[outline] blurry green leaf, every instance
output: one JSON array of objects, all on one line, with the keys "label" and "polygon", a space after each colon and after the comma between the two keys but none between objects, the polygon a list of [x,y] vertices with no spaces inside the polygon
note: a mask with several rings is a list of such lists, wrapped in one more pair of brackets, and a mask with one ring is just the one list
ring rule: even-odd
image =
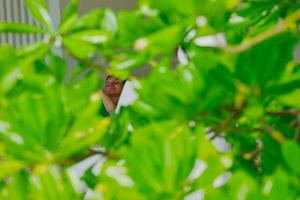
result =
[{"label": "blurry green leaf", "polygon": [[284,143],[283,142],[281,150],[284,160],[286,164],[289,168],[290,169],[295,173],[299,175],[300,173],[300,167],[299,169],[300,161],[300,156],[299,158],[300,152],[300,148],[298,144],[294,141],[288,141]]},{"label": "blurry green leaf", "polygon": [[40,165],[35,168],[32,175],[30,176],[31,190],[31,195],[33,199],[48,200],[63,200],[68,199],[81,200],[83,199],[83,195],[75,191],[74,187],[70,181],[70,179],[67,174],[56,166],[46,166]]},{"label": "blurry green leaf", "polygon": [[129,53],[121,56],[118,57],[120,57],[119,59],[117,58],[113,60],[110,64],[111,70],[110,68],[110,73],[124,80],[124,79],[128,78],[129,74],[135,69],[141,67],[147,60],[149,56],[143,53],[133,54],[134,53]]},{"label": "blurry green leaf", "polygon": [[15,65],[17,61],[17,57],[15,52],[15,48],[14,48],[10,46],[0,46],[0,60],[1,74],[0,75],[4,75],[2,73],[4,73],[7,67],[8,68],[9,68]]},{"label": "blurry green leaf", "polygon": [[[162,20],[157,18],[158,17],[146,17],[143,15],[137,12],[121,11],[119,11],[117,17],[118,26],[118,30],[116,38],[114,41],[114,45],[127,48],[129,47],[131,48],[133,43],[139,38],[144,37],[158,31],[163,29],[166,28],[166,24]],[[135,24],[139,24],[139,28],[137,29]]]},{"label": "blurry green leaf", "polygon": [[[92,57],[95,53],[97,49],[92,43],[79,39],[81,38],[65,37],[63,41],[64,44],[68,49],[71,54],[72,55],[77,58],[81,60],[91,59]],[[80,48],[77,47],[80,46]]]},{"label": "blurry green leaf", "polygon": [[80,79],[81,75],[82,72],[83,74],[86,69],[85,66],[86,68],[85,64],[79,63],[78,63],[71,72],[70,75],[67,76],[68,80],[67,80],[69,84],[75,82],[75,84],[77,80]]},{"label": "blurry green leaf", "polygon": [[[9,182],[4,189],[2,198],[9,200],[21,200],[28,199],[29,197],[29,181],[27,172],[23,171],[22,171],[18,173],[17,173],[11,177]],[[1,199],[1,195],[0,193],[0,197]]]},{"label": "blurry green leaf", "polygon": [[37,42],[39,43],[36,43],[29,45],[23,47],[17,50],[17,55],[21,57],[25,57],[31,54],[35,54],[45,47],[48,46],[46,43],[42,42]]},{"label": "blurry green leaf", "polygon": [[6,46],[1,46],[0,49],[0,94],[3,93],[3,94],[10,90],[21,76],[20,68],[18,68],[18,59],[14,48]]},{"label": "blurry green leaf", "polygon": [[254,178],[253,178],[243,171],[241,169],[240,171],[236,171],[233,175],[233,176],[225,187],[228,187],[229,194],[229,198],[232,199],[253,199],[257,198],[256,194],[257,190],[257,184]]},{"label": "blurry green leaf", "polygon": [[[125,162],[131,176],[141,192],[146,195],[152,194],[147,198],[151,199],[172,198],[183,185],[192,169],[195,163],[197,144],[197,136],[193,136],[185,125],[177,125],[177,123],[172,121],[158,124],[150,124],[147,126],[137,130],[133,131],[129,146],[124,153]],[[180,147],[185,146],[185,149]]]},{"label": "blurry green leaf", "polygon": [[70,28],[73,32],[83,31],[92,30],[101,30],[109,32],[112,34],[116,32],[118,28],[118,25],[116,17],[113,11],[109,9],[100,9],[100,8],[91,11],[83,15],[79,18],[74,23]]},{"label": "blurry green leaf", "polygon": [[279,77],[285,68],[286,64],[292,59],[292,53],[293,47],[295,43],[294,37],[288,33],[285,33],[267,40],[257,45],[251,49],[247,51],[240,54],[237,61],[236,66],[236,73],[238,78],[245,83],[249,85],[257,85],[263,88],[267,88],[270,81],[275,80]]},{"label": "blurry green leaf", "polygon": [[92,198],[97,198],[101,194],[105,200],[110,200],[114,200],[112,199],[121,200],[145,200],[150,198],[144,196],[138,192],[132,180],[128,175],[128,171],[125,167],[121,162],[117,162],[110,160],[105,160],[101,169],[101,173],[99,176],[95,177],[89,169],[87,173],[91,179],[89,181],[97,181],[94,189],[95,193]]},{"label": "blurry green leaf", "polygon": [[6,23],[1,22],[0,25],[0,32],[5,32],[22,33],[42,33],[46,32],[42,29],[36,26],[28,24],[15,23],[9,22],[4,22]]},{"label": "blurry green leaf", "polygon": [[75,31],[79,31],[91,29],[99,29],[101,26],[101,21],[103,14],[103,9],[95,9],[85,14],[78,19],[73,25],[72,30]]},{"label": "blurry green leaf", "polygon": [[52,54],[50,56],[49,54],[50,63],[50,67],[54,75],[59,82],[63,83],[65,79],[67,70],[67,66],[63,58],[60,57]]},{"label": "blurry green leaf", "polygon": [[83,180],[88,186],[90,188],[94,189],[96,185],[98,180],[97,181],[97,177],[93,174],[92,169],[93,169],[92,167],[90,168],[87,170],[86,170],[84,174],[81,178],[81,180]]},{"label": "blurry green leaf", "polygon": [[[95,72],[85,76],[85,78],[80,79],[69,84],[64,88],[63,89],[62,94],[62,98],[65,108],[66,111],[75,115],[76,114],[83,111],[89,103],[91,101],[91,97],[94,92],[98,92],[100,79],[99,78],[98,74]],[[96,93],[96,98],[98,94],[99,95],[100,94]],[[97,103],[99,100],[98,98]]]},{"label": "blurry green leaf", "polygon": [[42,87],[43,90],[40,92],[25,92],[18,97],[11,99],[11,106],[12,112],[8,116],[13,130],[16,131],[19,136],[22,140],[16,140],[16,142],[25,145],[32,145],[32,150],[40,150],[38,145],[42,145],[49,150],[52,150],[56,148],[63,133],[63,129],[67,122],[67,118],[63,110],[62,104],[61,100],[59,96],[60,92],[58,87],[53,83],[54,81],[52,77],[43,81],[48,81]]},{"label": "blurry green leaf", "polygon": [[231,9],[235,7],[238,3],[238,1],[232,1],[220,0],[216,1],[202,0],[201,1],[195,0],[188,0],[184,1],[176,0],[167,0],[163,1],[155,0],[142,0],[140,2],[141,8],[145,7],[149,7],[156,10],[162,16],[171,22],[178,22],[178,19],[195,18],[201,15],[206,16],[209,21],[214,24],[220,25],[224,24],[227,18],[226,11]]},{"label": "blurry green leaf", "polygon": [[168,0],[161,2],[163,1],[155,0],[143,0],[140,2],[141,6],[146,6],[146,5],[160,10],[166,13],[176,13],[177,15],[182,14],[188,14],[186,15],[194,14],[193,12],[194,6],[193,1],[189,0],[185,1],[185,2],[177,0],[173,1]]},{"label": "blurry green leaf", "polygon": [[1,170],[0,173],[0,179],[7,177],[12,174],[17,172],[25,167],[25,164],[21,162],[14,160],[10,159],[10,160],[5,159],[7,160],[1,160],[0,163]]},{"label": "blurry green leaf", "polygon": [[106,31],[100,30],[87,30],[89,31],[85,31],[74,33],[69,37],[75,40],[79,40],[93,44],[100,44],[104,43],[108,41],[110,37],[110,33]]},{"label": "blurry green leaf", "polygon": [[130,132],[127,128],[132,126],[129,119],[130,113],[129,113],[124,110],[119,114],[112,114],[110,115],[111,119],[111,123],[109,128],[107,132],[102,139],[100,143],[100,145],[108,149],[109,150],[113,149],[112,150],[120,148],[124,143],[124,142],[127,143],[130,136]]},{"label": "blurry green leaf", "polygon": [[291,92],[293,92],[300,87],[300,76],[297,72],[296,74],[289,75],[287,79],[279,82],[275,84],[266,90],[266,95],[271,95],[269,94],[276,96],[285,95]]},{"label": "blurry green leaf", "polygon": [[256,102],[251,102],[249,106],[248,105],[244,112],[242,118],[245,118],[240,120],[243,121],[245,121],[247,123],[256,122],[256,121],[261,119],[264,115],[265,110],[264,110],[263,106]]},{"label": "blurry green leaf", "polygon": [[94,185],[93,189],[94,192],[91,198],[98,198],[100,194],[105,199],[109,199],[130,200],[134,199],[135,200],[142,200],[149,199],[148,197],[142,196],[142,194],[138,192],[132,180],[128,175],[127,170],[122,162],[118,162],[113,160],[104,160],[102,164],[101,170],[101,174],[99,176],[95,176],[95,175],[90,168],[84,176],[85,183]]},{"label": "blurry green leaf", "polygon": [[174,50],[179,44],[183,38],[185,34],[185,28],[182,24],[178,24],[167,28],[160,31],[141,38],[140,38],[135,42],[134,47],[137,51],[146,51],[150,52],[154,54],[163,53],[168,53]]},{"label": "blurry green leaf", "polygon": [[284,171],[280,168],[279,167],[270,178],[270,176],[265,179],[263,186],[261,190],[262,194],[263,194],[261,198],[268,200],[279,200],[283,198],[291,200],[298,196],[299,190],[299,188],[295,188],[293,184],[291,184],[294,180],[292,176],[290,176]]},{"label": "blurry green leaf", "polygon": [[[292,139],[296,130],[294,116],[275,113],[298,109],[299,67],[296,60],[297,52],[296,43],[300,4],[295,1],[267,0],[220,0],[216,1],[204,0],[138,0],[139,7],[133,10],[121,11],[99,8],[78,17],[78,0],[71,0],[63,14],[57,36],[52,25],[45,0],[25,0],[34,18],[45,26],[50,33],[45,35],[43,41],[16,49],[12,47],[0,47],[0,169],[0,199],[17,200],[21,199],[62,200],[86,198],[116,200],[161,200],[199,199],[201,194],[204,199],[244,199],[289,200],[298,199],[300,186],[298,165],[299,145],[292,141],[280,143],[262,130],[262,123],[270,124],[271,134],[280,132],[288,139]],[[123,79],[133,80],[139,97],[132,106],[122,107],[120,111],[105,118],[99,113],[103,103],[100,90],[102,77],[96,67],[97,63],[111,66],[106,72]],[[77,194],[65,171],[69,164],[76,164],[94,152],[90,148],[100,144],[104,162],[90,166],[84,177],[89,194]],[[213,48],[200,48],[194,43],[196,37],[224,33],[228,44],[251,43],[265,39],[252,48],[238,54],[233,54]],[[67,67],[64,59],[52,54],[51,46],[54,41],[54,47],[63,45],[79,64],[68,76],[71,81],[64,81]],[[14,23],[0,23],[0,31],[26,33],[43,31],[29,25]],[[217,140],[224,136],[232,146],[232,151],[220,153]],[[135,77],[135,69],[143,71],[143,77]],[[267,39],[282,29],[286,32]],[[215,137],[211,142],[207,137]],[[267,30],[276,32],[263,32]]]},{"label": "blurry green leaf", "polygon": [[29,71],[30,71],[30,65],[37,60],[41,59],[42,60],[44,59],[46,54],[50,51],[50,44],[49,44],[42,42],[37,42],[23,47],[18,49],[16,52],[18,57],[20,57],[22,60],[21,65],[23,69],[21,70],[25,73]]},{"label": "blurry green leaf", "polygon": [[69,31],[69,30],[74,24],[78,17],[78,0],[70,0],[70,1],[63,13],[59,29],[59,33],[62,34],[63,34]]},{"label": "blurry green leaf", "polygon": [[72,157],[80,153],[85,152],[86,149],[96,144],[103,136],[106,132],[110,121],[108,118],[101,119],[96,117],[95,116],[93,121],[91,121],[92,116],[98,115],[98,110],[90,107],[84,112],[79,114],[83,115],[75,121],[74,125],[67,136],[61,141],[61,145],[58,150],[57,154],[58,158],[63,159],[67,157]]},{"label": "blurry green leaf", "polygon": [[195,184],[194,187],[198,188],[202,188],[206,190],[211,190],[213,187],[214,182],[217,177],[221,175],[225,172],[230,168],[232,164],[232,160],[231,155],[230,153],[222,153],[218,152],[216,148],[213,144],[211,140],[207,139],[204,132],[203,127],[199,126],[198,126],[195,132],[202,135],[200,135],[198,153],[198,158],[203,162],[205,166],[204,170],[200,175],[199,177],[195,177],[195,180],[193,184]]},{"label": "blurry green leaf", "polygon": [[281,154],[281,147],[279,143],[274,140],[271,136],[267,135],[263,135],[262,138],[262,140],[264,147],[262,151],[261,158],[261,165],[262,171],[263,173],[268,174],[274,173],[274,170],[278,168],[279,165],[283,163],[282,156],[280,156]]},{"label": "blurry green leaf", "polygon": [[300,101],[299,103],[300,95],[300,90],[298,89],[297,89],[292,92],[288,94],[280,96],[277,97],[277,100],[281,103],[287,106],[290,106],[296,108],[300,108]]},{"label": "blurry green leaf", "polygon": [[44,0],[25,0],[26,7],[30,10],[31,13],[35,18],[37,20],[42,24],[46,26],[48,30],[52,33],[54,32],[53,23],[52,25],[52,20],[48,12],[46,2],[45,4]]},{"label": "blurry green leaf", "polygon": [[101,23],[101,25],[103,29],[112,33],[114,33],[118,30],[118,26],[117,19],[113,11],[109,9],[106,9],[104,13],[104,15],[103,19]]},{"label": "blurry green leaf", "polygon": [[[10,112],[5,114],[5,121],[2,122],[2,128],[0,132],[0,137],[4,142],[7,147],[7,151],[16,158],[28,162],[36,162],[43,159],[45,162],[52,161],[55,153],[60,158],[64,158],[86,150],[90,146],[96,144],[106,131],[109,123],[109,119],[103,119],[99,114],[99,109],[101,98],[99,93],[91,94],[96,90],[98,75],[94,74],[90,79],[84,79],[80,81],[81,84],[75,85],[73,89],[67,94],[68,89],[60,85],[55,81],[54,77],[42,78],[35,80],[24,79],[23,81],[27,81],[31,82],[36,81],[34,90],[31,88],[22,88],[27,90],[10,99],[10,104],[8,108]],[[77,99],[75,95],[79,95]],[[68,102],[72,100],[72,104]]]}]

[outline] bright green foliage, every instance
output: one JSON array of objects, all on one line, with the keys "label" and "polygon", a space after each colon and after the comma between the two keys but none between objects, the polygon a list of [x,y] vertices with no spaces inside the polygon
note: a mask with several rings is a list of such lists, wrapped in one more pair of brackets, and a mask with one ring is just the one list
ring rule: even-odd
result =
[{"label": "bright green foliage", "polygon": [[[44,40],[18,49],[8,46],[0,45],[0,199],[36,199],[40,200],[93,199],[126,200],[237,199],[299,200],[300,192],[300,91],[299,49],[300,5],[299,0],[159,0],[140,0],[135,10],[115,12],[109,9],[97,8],[81,16],[77,14],[78,0],[71,0],[63,14],[59,29],[55,30],[44,0],[26,0],[26,5],[34,17],[44,26],[44,31],[32,25],[0,22],[0,32],[29,33],[45,33]],[[136,84],[139,97],[131,106],[121,108],[121,112],[104,118],[100,114],[102,81],[98,72],[115,75],[123,80],[128,79]],[[103,156],[102,166],[91,166],[80,177],[90,191],[88,196],[77,188],[69,167],[98,152]],[[70,75],[64,60],[53,52],[53,47],[61,48],[79,62]],[[223,150],[214,143],[221,138],[225,139],[232,149]],[[149,73],[137,78],[134,71],[149,67]],[[99,151],[93,147],[98,146],[105,147]]]}]

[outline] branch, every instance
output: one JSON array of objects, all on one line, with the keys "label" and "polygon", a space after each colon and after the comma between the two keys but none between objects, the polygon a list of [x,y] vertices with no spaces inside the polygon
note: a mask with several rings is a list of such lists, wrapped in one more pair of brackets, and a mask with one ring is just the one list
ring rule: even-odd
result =
[{"label": "branch", "polygon": [[296,133],[294,138],[299,144],[300,140],[300,114],[298,114],[297,117],[296,125],[297,125]]},{"label": "branch", "polygon": [[228,46],[222,47],[221,49],[226,52],[231,53],[238,53],[246,50],[265,40],[274,36],[282,32],[286,31],[289,26],[293,23],[300,19],[300,9],[299,9],[284,19],[279,21],[277,24],[271,27],[264,32],[250,39],[245,41],[238,45]]},{"label": "branch", "polygon": [[212,139],[219,135],[223,131],[227,128],[228,128],[231,123],[232,123],[235,118],[239,117],[240,113],[244,110],[243,109],[246,105],[246,103],[243,103],[240,108],[233,107],[226,105],[224,105],[225,110],[229,111],[230,113],[231,114],[220,123],[216,126],[218,127],[211,127],[211,131],[208,132],[213,132],[216,134],[210,139]]},{"label": "branch", "polygon": [[96,155],[101,155],[109,159],[116,160],[120,159],[118,155],[113,152],[106,150],[99,150],[89,149],[88,151],[75,157],[70,158],[68,159],[62,160],[61,164],[66,165],[72,165],[81,161],[91,156]]},{"label": "branch", "polygon": [[271,126],[267,124],[263,124],[263,126],[261,130],[267,132],[269,134],[270,134],[271,137],[279,143],[282,143],[287,140],[281,132],[275,129]]},{"label": "branch", "polygon": [[268,115],[279,116],[284,116],[282,117],[287,116],[298,116],[300,114],[300,110],[292,109],[290,110],[274,111],[266,111],[267,116]]}]

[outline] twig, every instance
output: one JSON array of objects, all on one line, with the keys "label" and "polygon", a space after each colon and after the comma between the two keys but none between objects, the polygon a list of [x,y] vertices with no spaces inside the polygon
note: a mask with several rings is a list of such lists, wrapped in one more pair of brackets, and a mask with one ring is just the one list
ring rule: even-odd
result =
[{"label": "twig", "polygon": [[238,45],[228,46],[222,47],[221,49],[229,53],[238,53],[246,50],[265,40],[274,36],[280,33],[286,31],[290,24],[291,24],[295,22],[300,19],[300,9],[284,19],[280,21],[275,25],[271,27],[264,32],[250,39],[245,41]]},{"label": "twig", "polygon": [[267,116],[268,115],[279,116],[298,116],[300,114],[300,110],[290,109],[292,110],[273,111],[266,111]]},{"label": "twig", "polygon": [[243,103],[243,105],[239,108],[231,107],[226,105],[224,106],[227,111],[231,112],[230,116],[229,116],[220,123],[217,127],[213,128],[210,129],[213,129],[209,132],[214,132],[215,134],[211,139],[215,138],[216,136],[220,135],[221,131],[225,130],[230,124],[233,120],[239,116],[246,104],[247,103]]},{"label": "twig", "polygon": [[279,143],[284,143],[282,142],[286,141],[286,139],[282,133],[275,129],[271,126],[267,124],[263,124],[262,131],[264,131],[270,134],[271,137]]},{"label": "twig", "polygon": [[96,155],[101,155],[107,158],[114,160],[118,160],[119,158],[120,157],[116,154],[110,151],[106,150],[99,150],[89,149],[87,152],[80,155],[76,157],[71,158],[63,160],[64,161],[60,164],[67,165],[71,165],[79,162],[91,156]]}]

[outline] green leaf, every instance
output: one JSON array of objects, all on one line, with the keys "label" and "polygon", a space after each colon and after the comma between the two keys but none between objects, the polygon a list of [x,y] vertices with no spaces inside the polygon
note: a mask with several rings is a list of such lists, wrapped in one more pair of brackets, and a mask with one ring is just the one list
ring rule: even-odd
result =
[{"label": "green leaf", "polygon": [[38,43],[31,44],[23,47],[17,50],[17,52],[16,52],[19,57],[23,58],[29,62],[35,61],[37,59],[43,58],[47,52],[48,52],[50,48],[50,44],[49,44],[42,42],[36,42]]},{"label": "green leaf", "polygon": [[[197,135],[196,137],[192,135],[188,127],[183,124],[177,124],[177,122],[171,121],[155,124],[150,124],[145,127],[133,131],[128,148],[124,150],[124,154],[125,162],[130,174],[140,191],[146,195],[151,195],[147,198],[151,199],[172,198],[185,182],[195,163],[197,147]],[[185,149],[180,147],[185,146]]]},{"label": "green leaf", "polygon": [[9,176],[9,175],[13,174],[17,172],[25,167],[25,164],[19,161],[11,159],[10,160],[6,159],[7,160],[1,160],[0,163],[1,170],[0,173],[0,179],[2,179]]},{"label": "green leaf", "polygon": [[64,11],[62,17],[61,22],[59,28],[59,32],[60,34],[64,34],[68,32],[73,26],[78,17],[78,0],[70,0],[70,2]]},{"label": "green leaf", "polygon": [[63,83],[66,77],[67,67],[67,66],[63,58],[60,57],[52,54],[49,55],[50,63],[50,67],[52,71],[58,82],[59,82]]},{"label": "green leaf", "polygon": [[185,1],[185,2],[178,0],[171,1],[171,0],[162,1],[156,0],[144,0],[139,3],[143,6],[144,6],[148,4],[150,7],[157,8],[161,11],[165,13],[169,13],[171,14],[176,13],[177,15],[181,14],[185,14],[189,15],[193,13],[193,9],[195,8],[193,4],[193,1],[189,0]]},{"label": "green leaf", "polygon": [[242,170],[241,170],[234,172],[233,176],[226,187],[227,189],[228,187],[229,194],[229,198],[232,199],[252,199],[256,196],[252,196],[256,194],[258,185],[254,178],[250,176]]},{"label": "green leaf", "polygon": [[136,188],[132,180],[128,175],[128,171],[124,165],[124,164],[111,160],[105,160],[102,165],[100,171],[101,171],[99,176],[95,176],[93,168],[88,169],[85,174],[83,178],[86,183],[91,185],[95,192],[91,198],[97,198],[100,192],[104,199],[109,200],[144,200],[149,199],[149,197],[143,196]]},{"label": "green leaf", "polygon": [[266,88],[273,82],[270,82],[278,79],[284,70],[287,64],[292,58],[292,52],[295,42],[294,36],[288,33],[282,34],[267,40],[240,54],[237,61],[236,66],[236,74],[239,79],[245,83],[252,86],[255,85],[259,86],[262,88]]},{"label": "green leaf", "polygon": [[48,43],[41,42],[37,42],[20,48],[16,51],[17,56],[20,57],[20,58],[22,61],[20,65],[23,69],[22,68],[23,73],[26,73],[28,70],[30,74],[31,73],[29,65],[30,67],[35,61],[40,59],[43,60],[48,52],[50,51],[51,45]]},{"label": "green leaf", "polygon": [[227,153],[227,154],[218,152],[216,148],[213,144],[212,141],[206,138],[205,133],[202,126],[197,126],[195,130],[196,134],[202,134],[199,136],[198,159],[199,159],[205,163],[206,167],[202,174],[198,177],[194,177],[196,178],[194,182],[193,183],[195,188],[202,188],[209,191],[213,188],[213,184],[215,179],[222,174],[231,167],[232,163],[231,153]]},{"label": "green leaf", "polygon": [[272,95],[276,96],[285,95],[289,93],[293,92],[299,88],[300,86],[300,78],[299,73],[295,73],[297,74],[289,75],[288,76],[287,80],[281,81],[275,84],[266,90],[266,95]]},{"label": "green leaf", "polygon": [[21,33],[45,33],[45,30],[42,29],[36,26],[28,24],[17,23],[9,22],[1,22],[0,25],[0,32],[4,32]]},{"label": "green leaf", "polygon": [[295,173],[299,175],[300,175],[300,167],[299,169],[300,163],[300,156],[299,158],[300,152],[300,146],[294,141],[288,141],[284,143],[283,143],[281,147],[281,151],[285,162],[289,169],[290,169]]},{"label": "green leaf", "polygon": [[296,196],[300,196],[296,193],[299,193],[299,188],[295,188],[295,185],[291,184],[293,182],[298,178],[294,179],[293,175],[286,173],[288,172],[282,169],[283,168],[279,168],[271,175],[273,176],[266,177],[262,188],[262,192],[263,196],[261,198],[269,200],[279,200],[283,198],[285,199],[292,200],[296,198]]},{"label": "green leaf", "polygon": [[75,15],[77,15],[78,9],[78,0],[70,0],[69,3],[63,13],[61,21],[62,25],[64,23]]},{"label": "green leaf", "polygon": [[[29,197],[29,185],[28,173],[24,171],[21,171],[10,177],[10,182],[5,186],[5,190],[4,188],[6,194],[5,195],[4,193],[2,198],[9,200],[19,200],[28,199]],[[1,199],[1,195],[0,193],[0,197]]]},{"label": "green leaf", "polygon": [[112,10],[108,9],[95,9],[83,15],[75,22],[71,28],[72,31],[76,32],[80,31],[93,29],[96,30],[104,30],[113,34],[118,30],[118,25],[117,18]]},{"label": "green leaf", "polygon": [[18,68],[18,58],[17,56],[14,48],[7,46],[1,46],[0,49],[0,94],[3,93],[3,94],[9,91],[15,84],[19,78],[21,74],[20,68]]},{"label": "green leaf", "polygon": [[[69,157],[73,157],[81,154],[85,152],[89,148],[95,145],[99,142],[106,132],[111,121],[107,118],[101,119],[97,118],[96,114],[98,114],[98,110],[94,108],[89,107],[87,111],[79,114],[84,115],[78,118],[75,122],[74,126],[68,135],[61,141],[61,145],[58,149],[56,156],[60,159],[64,159]],[[93,119],[91,122],[91,117]],[[93,113],[90,112],[93,111]]]},{"label": "green leaf", "polygon": [[263,135],[262,138],[262,140],[264,147],[261,154],[261,166],[263,173],[268,174],[274,173],[274,170],[278,168],[279,165],[283,163],[283,160],[281,154],[281,145],[277,142],[269,135]]},{"label": "green leaf", "polygon": [[[131,48],[133,43],[139,38],[146,36],[163,29],[167,27],[164,21],[156,17],[146,17],[138,12],[120,11],[117,16],[118,28],[118,30],[116,40],[114,40],[114,45],[117,46],[124,47],[128,48],[129,46]],[[137,29],[135,24],[139,24],[139,28]]]},{"label": "green leaf", "polygon": [[117,58],[113,60],[110,64],[111,70],[110,68],[110,73],[122,79],[123,80],[125,80],[133,70],[142,66],[149,58],[150,57],[146,55],[148,54],[141,53],[135,54],[137,53],[130,53],[119,56],[120,57],[119,59]]},{"label": "green leaf", "polygon": [[76,113],[81,112],[84,110],[90,101],[90,96],[99,89],[99,79],[98,74],[95,72],[85,76],[85,78],[82,78],[67,85],[63,88],[62,95],[63,102],[65,107],[66,111],[76,115]]},{"label": "green leaf", "polygon": [[180,43],[185,35],[185,27],[181,24],[176,24],[160,31],[140,38],[135,42],[134,46],[135,50],[140,51],[145,51],[150,52],[154,54],[164,53],[168,53],[175,50],[175,49]]},{"label": "green leaf", "polygon": [[107,8],[104,12],[104,16],[102,20],[101,25],[103,29],[112,33],[116,33],[118,29],[118,24],[116,16],[112,10],[108,9]]},{"label": "green leaf", "polygon": [[300,108],[300,104],[299,100],[300,96],[300,90],[298,89],[295,90],[288,94],[279,96],[277,98],[278,101],[284,105],[293,107],[294,108]]},{"label": "green leaf", "polygon": [[26,7],[28,8],[34,18],[40,22],[42,24],[52,33],[54,32],[54,28],[53,25],[52,20],[48,12],[46,2],[45,4],[44,0],[25,0]]},{"label": "green leaf", "polygon": [[[84,41],[79,38],[69,37],[65,37],[63,41],[63,43],[68,49],[71,55],[81,60],[91,59],[94,56],[97,49],[95,45],[94,45],[89,42]],[[80,46],[80,48],[77,47]]]},{"label": "green leaf", "polygon": [[86,30],[88,31],[77,32],[73,34],[70,36],[68,37],[73,39],[75,40],[78,40],[93,44],[102,44],[106,42],[110,39],[110,33],[106,31],[102,30]]},{"label": "green leaf", "polygon": [[58,156],[63,157],[72,155],[77,154],[82,151],[83,151],[91,145],[96,144],[101,138],[107,130],[110,120],[106,118],[103,119],[99,114],[99,108],[101,97],[99,93],[95,93],[90,96],[90,101],[83,111],[77,113],[78,117],[74,121],[72,126],[69,131],[68,135],[62,140],[61,145],[58,151]]},{"label": "green leaf", "polygon": [[34,169],[33,173],[30,177],[31,188],[31,192],[30,194],[33,199],[50,200],[61,200],[70,199],[77,200],[81,200],[84,198],[80,192],[76,192],[74,187],[71,182],[68,174],[64,170],[60,170],[59,166],[53,166],[37,165]]}]

